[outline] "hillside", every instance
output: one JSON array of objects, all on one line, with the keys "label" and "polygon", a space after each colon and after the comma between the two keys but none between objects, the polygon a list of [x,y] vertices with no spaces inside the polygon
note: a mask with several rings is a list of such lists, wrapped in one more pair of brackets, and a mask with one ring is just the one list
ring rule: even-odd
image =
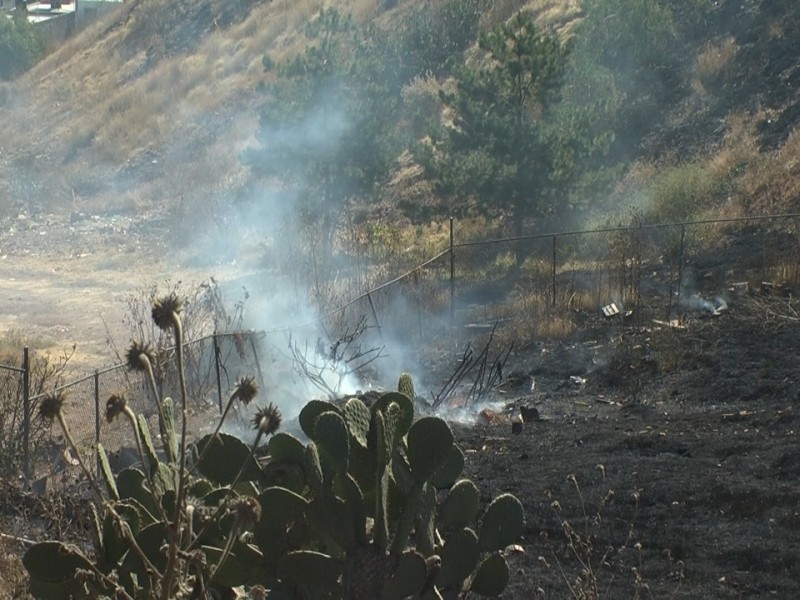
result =
[{"label": "hillside", "polygon": [[[22,78],[6,86],[0,137],[0,189],[5,200],[3,208],[13,214],[15,205],[34,211],[133,210],[147,206],[200,206],[227,202],[251,182],[251,174],[236,155],[252,143],[262,97],[258,90],[269,77],[261,63],[265,52],[288,57],[302,46],[301,28],[325,3],[353,16],[355,20],[387,27],[413,9],[417,2],[343,1],[326,3],[289,1],[224,3],[207,0],[177,6],[157,0],[132,0],[108,19],[77,36]],[[628,136],[618,134],[615,151],[624,151],[626,160],[706,154],[722,141],[728,116],[745,114],[757,121],[761,150],[774,149],[784,143],[800,118],[800,57],[793,32],[800,21],[796,4],[789,0],[732,2],[727,0],[713,3],[699,24],[681,22],[681,7],[690,5],[676,1],[676,28],[685,32],[680,46],[673,46],[670,63],[677,63],[679,78],[662,82],[668,89],[656,105],[628,94],[627,102],[645,101],[645,117]],[[498,22],[521,7],[535,10],[542,24],[568,34],[582,14],[578,1],[539,0],[530,2],[503,2],[483,15],[482,25]]]}]

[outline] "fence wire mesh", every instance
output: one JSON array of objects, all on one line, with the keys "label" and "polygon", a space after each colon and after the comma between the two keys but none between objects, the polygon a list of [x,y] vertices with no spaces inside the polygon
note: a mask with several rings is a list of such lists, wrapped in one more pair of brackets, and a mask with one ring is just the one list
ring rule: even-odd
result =
[{"label": "fence wire mesh", "polygon": [[[234,384],[244,375],[256,376],[269,401],[276,395],[292,393],[290,383],[314,373],[315,365],[339,351],[340,358],[360,354],[361,361],[398,340],[419,348],[457,340],[506,327],[512,336],[554,336],[567,330],[576,313],[628,318],[640,323],[656,319],[674,319],[691,310],[718,310],[731,289],[795,286],[800,282],[800,214],[770,217],[630,227],[456,243],[428,261],[382,285],[373,288],[318,318],[273,331],[230,333],[210,336],[185,344],[185,364],[193,435],[212,428]],[[112,394],[124,394],[135,411],[153,419],[156,413],[155,400],[143,377],[120,365],[60,387],[69,394],[69,422],[80,444],[87,448],[99,440],[111,453],[134,443],[129,428],[104,422],[105,401]],[[13,410],[0,417],[0,436],[7,436],[8,422],[21,419],[22,374],[19,368],[0,366],[0,395]],[[179,391],[175,349],[160,352],[156,376],[159,393],[177,398]],[[34,473],[53,467],[52,455],[35,454]],[[340,343],[355,332],[356,345],[345,354]],[[31,397],[32,416],[40,395]],[[332,391],[342,382],[326,382]],[[345,293],[354,287],[348,279]]]}]

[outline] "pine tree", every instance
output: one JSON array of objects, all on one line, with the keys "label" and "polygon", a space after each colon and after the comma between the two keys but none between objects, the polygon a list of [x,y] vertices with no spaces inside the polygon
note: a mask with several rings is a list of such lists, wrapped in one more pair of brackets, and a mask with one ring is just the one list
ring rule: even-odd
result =
[{"label": "pine tree", "polygon": [[465,65],[458,74],[456,91],[442,94],[442,100],[454,119],[440,133],[421,160],[439,184],[439,191],[447,195],[472,200],[479,209],[490,214],[511,214],[515,235],[521,235],[528,220],[549,214],[556,209],[553,202],[569,174],[570,165],[562,163],[569,155],[553,118],[553,110],[560,102],[567,50],[556,35],[540,30],[529,15],[520,12],[512,20],[481,36],[480,45],[486,56],[475,65]]}]

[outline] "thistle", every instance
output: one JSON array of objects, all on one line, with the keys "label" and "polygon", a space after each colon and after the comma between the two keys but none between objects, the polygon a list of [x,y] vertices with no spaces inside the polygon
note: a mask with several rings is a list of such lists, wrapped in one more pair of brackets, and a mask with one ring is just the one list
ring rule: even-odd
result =
[{"label": "thistle", "polygon": [[62,410],[66,400],[66,394],[62,391],[48,393],[44,396],[39,404],[38,411],[39,418],[50,423],[57,418],[60,423],[63,419]]},{"label": "thistle", "polygon": [[126,363],[129,369],[136,371],[152,371],[152,367],[156,361],[155,353],[149,343],[144,343],[132,342],[126,353]]},{"label": "thistle", "polygon": [[[162,436],[166,433],[166,423],[164,411],[160,398],[154,372],[153,365],[156,364],[156,357],[152,348],[149,343],[133,341],[128,349],[126,353],[126,362],[129,369],[136,371],[145,373],[150,386],[153,397],[156,404],[159,420],[159,431]],[[170,454],[170,460],[172,461],[178,458]]]},{"label": "thistle", "polygon": [[[217,438],[229,411],[236,400],[241,401],[246,407],[253,400],[258,393],[258,388],[255,382],[255,378],[251,376],[242,376],[236,383],[213,434],[213,438]],[[212,444],[208,444],[199,455],[195,462],[195,466],[200,464]],[[280,423],[280,415],[278,417]]]},{"label": "thistle", "polygon": [[281,424],[282,416],[278,407],[271,402],[265,407],[258,409],[252,421],[254,429],[258,432],[258,437],[265,435],[269,435],[276,432],[279,428]]},{"label": "thistle", "polygon": [[108,423],[112,422],[120,415],[126,412],[126,409],[130,410],[127,406],[127,401],[124,395],[120,394],[112,394],[106,402],[106,419]]},{"label": "thistle", "polygon": [[254,399],[258,392],[258,388],[255,382],[255,378],[252,376],[245,376],[238,380],[231,395],[231,401],[239,401],[246,406]]},{"label": "thistle", "polygon": [[183,309],[183,303],[176,294],[173,292],[165,296],[154,301],[151,313],[153,321],[161,330],[166,331],[171,328],[176,329],[180,327],[180,323],[178,317]]},{"label": "thistle", "polygon": [[112,394],[108,399],[106,403],[106,419],[109,424],[117,417],[124,414],[132,427],[139,457],[142,463],[146,468],[144,469],[149,482],[152,486],[152,480],[150,470],[147,466],[148,465],[142,445],[139,429],[136,422],[136,416],[132,409],[128,406],[126,397],[122,394]]},{"label": "thistle", "polygon": [[178,547],[180,543],[181,515],[184,507],[187,483],[186,461],[187,455],[187,422],[188,418],[187,407],[188,403],[185,376],[183,349],[183,336],[180,315],[183,309],[183,304],[174,292],[154,301],[151,313],[152,318],[157,327],[164,331],[172,329],[174,333],[181,401],[181,429],[179,457],[178,489],[176,496],[173,517],[169,528],[170,544],[164,576],[163,599],[167,600],[173,581],[177,574],[179,558],[178,553]]}]

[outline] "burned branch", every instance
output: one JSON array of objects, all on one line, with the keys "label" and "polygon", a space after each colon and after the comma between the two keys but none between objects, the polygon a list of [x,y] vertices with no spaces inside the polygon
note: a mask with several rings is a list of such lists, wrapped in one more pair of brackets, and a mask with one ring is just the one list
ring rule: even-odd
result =
[{"label": "burned branch", "polygon": [[376,360],[385,356],[384,352],[385,346],[374,346],[367,349],[363,348],[360,340],[367,329],[367,319],[362,316],[353,328],[348,328],[335,340],[328,345],[319,337],[313,351],[306,341],[302,346],[289,335],[289,349],[295,371],[332,399],[339,397],[343,383],[350,376],[362,370]]},{"label": "burned branch", "polygon": [[497,324],[495,324],[484,347],[477,355],[469,343],[465,349],[454,372],[441,389],[438,394],[432,394],[433,399],[432,406],[435,410],[448,403],[460,385],[473,372],[475,376],[465,398],[465,405],[473,406],[486,398],[502,381],[503,368],[513,348],[513,343],[503,346],[498,354],[494,359],[490,360],[491,352],[490,352]]}]

